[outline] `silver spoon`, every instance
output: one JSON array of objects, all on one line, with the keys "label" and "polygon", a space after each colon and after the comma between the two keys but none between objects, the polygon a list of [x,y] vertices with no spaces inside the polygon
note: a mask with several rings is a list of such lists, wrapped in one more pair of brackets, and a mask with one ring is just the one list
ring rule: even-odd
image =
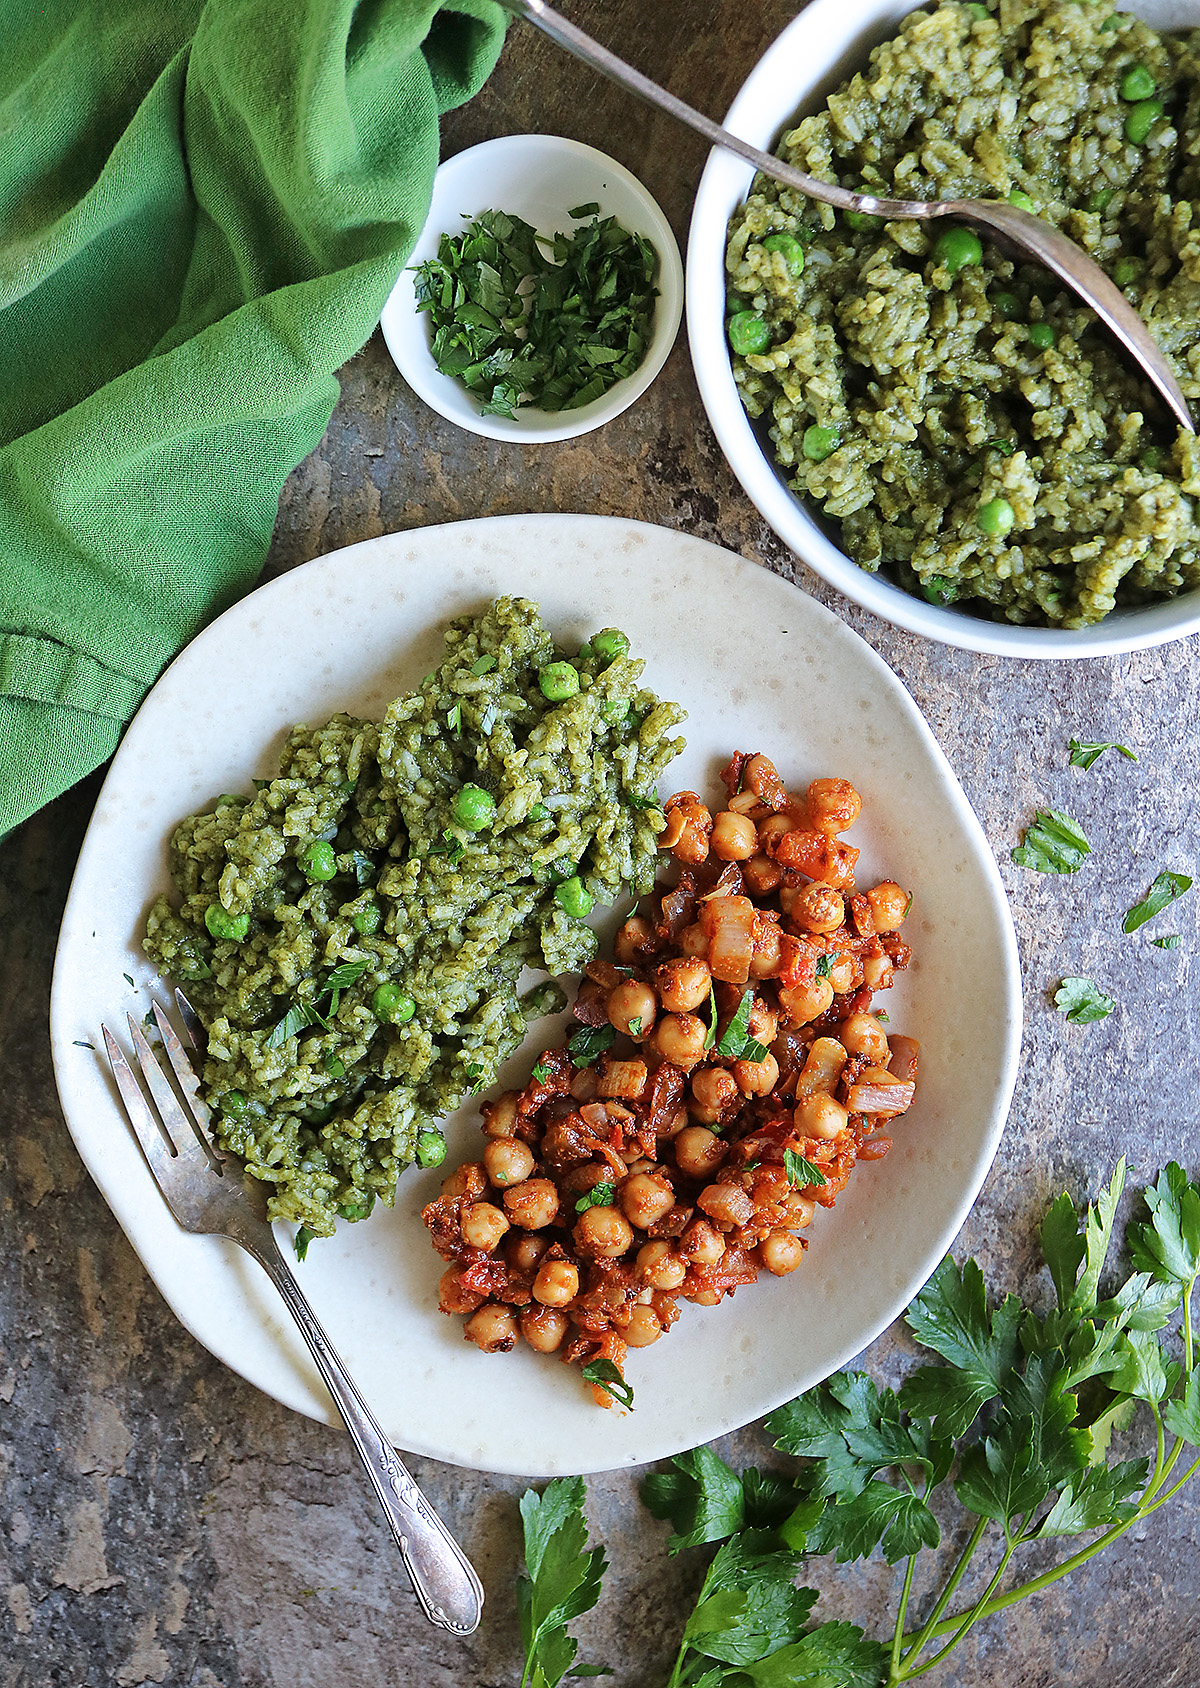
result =
[{"label": "silver spoon", "polygon": [[860,211],[888,220],[950,218],[988,231],[999,244],[1049,269],[1101,319],[1136,362],[1183,428],[1195,432],[1188,404],[1169,365],[1142,319],[1101,267],[1071,239],[1044,220],[1009,203],[972,200],[920,202],[879,198],[820,181],[737,137],[656,84],[557,13],[542,0],[498,0],[505,9],[533,24],[571,54],[704,136],[711,143],[736,153],[765,175],[811,198],[846,211]]}]

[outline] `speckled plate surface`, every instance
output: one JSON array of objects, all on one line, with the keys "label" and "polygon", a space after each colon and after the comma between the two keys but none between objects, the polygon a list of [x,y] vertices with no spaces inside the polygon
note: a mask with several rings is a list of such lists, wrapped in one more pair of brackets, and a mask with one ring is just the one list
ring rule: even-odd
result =
[{"label": "speckled plate surface", "polygon": [[[606,623],[622,626],[647,662],[646,682],[689,707],[688,750],[667,773],[668,786],[710,790],[731,750],[763,748],[794,786],[822,774],[848,776],[864,796],[864,816],[853,832],[864,882],[887,873],[914,892],[909,928],[917,962],[886,1001],[893,1027],[923,1042],[919,1096],[885,1161],[861,1166],[833,1213],[817,1212],[804,1265],[790,1278],[760,1282],[717,1309],[687,1307],[668,1338],[629,1357],[636,1410],[598,1410],[574,1370],[527,1351],[484,1357],[435,1306],[440,1266],[418,1217],[440,1183],[437,1172],[405,1174],[395,1205],[311,1248],[300,1275],[316,1310],[396,1445],[461,1465],[531,1475],[595,1471],[662,1458],[746,1424],[851,1358],[897,1315],[954,1238],[992,1161],[1010,1100],[1020,1043],[1018,961],[1009,911],[988,843],[919,711],[882,659],[829,612],[771,573],[707,543],[644,523],[552,514],[481,520],[382,537],[314,561],[251,594],[200,635],[164,674],[128,730],[97,803],[64,916],[52,994],[52,1053],[66,1119],[85,1163],[165,1299],[196,1338],[251,1382],[300,1412],[334,1423],[333,1409],[287,1316],[261,1270],[230,1242],[187,1235],[175,1225],[141,1158],[96,1045],[101,1021],[123,1028],[126,1009],[145,1014],[156,979],[138,943],[149,902],[167,883],[167,840],[176,821],[197,807],[268,772],[292,722],[318,722],[339,709],[374,715],[432,666],[445,620],[507,592],[535,597],[555,635],[577,641]],[[476,1150],[477,1119],[467,1108],[447,1124],[451,1163]],[[542,1021],[508,1069],[515,1082],[558,1028]]]}]

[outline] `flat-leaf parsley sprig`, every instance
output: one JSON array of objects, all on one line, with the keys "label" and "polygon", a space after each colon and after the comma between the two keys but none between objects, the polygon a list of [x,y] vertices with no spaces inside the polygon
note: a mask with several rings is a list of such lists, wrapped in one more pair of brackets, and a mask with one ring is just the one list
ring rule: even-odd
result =
[{"label": "flat-leaf parsley sprig", "polygon": [[[1082,1215],[1065,1193],[1052,1204],[1039,1233],[1057,1304],[1046,1313],[1010,1295],[990,1302],[979,1265],[945,1260],[909,1308],[907,1321],[915,1337],[943,1363],[918,1366],[899,1391],[881,1390],[862,1373],[841,1373],[772,1414],[766,1424],[779,1449],[804,1461],[796,1475],[736,1474],[707,1448],[679,1457],[642,1487],[647,1508],[674,1524],[670,1551],[721,1541],[683,1638],[668,1688],[745,1688],[893,1688],[932,1669],[982,1620],[1067,1575],[1170,1499],[1200,1467],[1200,1454],[1179,1470],[1185,1449],[1200,1449],[1200,1368],[1196,1362],[1191,1305],[1200,1266],[1200,1190],[1174,1162],[1144,1192],[1148,1216],[1126,1228],[1133,1271],[1112,1295],[1101,1291],[1126,1174],[1123,1160],[1108,1185]],[[793,1586],[802,1553],[833,1554],[838,1562],[868,1558],[878,1546],[889,1564],[905,1564],[892,1637],[883,1645],[847,1623],[807,1624],[817,1593]],[[941,1533],[930,1499],[947,1484],[975,1523],[939,1591],[929,1590],[921,1626],[908,1629],[921,1549],[938,1547]],[[1006,1588],[1009,1566],[1027,1544],[1076,1535],[1094,1538],[1047,1570]],[[1153,1459],[1110,1460],[1109,1439],[1141,1406],[1150,1413],[1155,1435]],[[959,1595],[984,1538],[991,1538],[991,1574],[963,1601]],[[1164,1330],[1181,1307],[1182,1365],[1164,1346]]]},{"label": "flat-leaf parsley sprig", "polygon": [[541,1496],[529,1489],[520,1500],[527,1576],[518,1578],[517,1597],[526,1661],[520,1688],[555,1688],[568,1672],[573,1677],[611,1674],[604,1670],[575,1666],[577,1643],[567,1632],[567,1625],[596,1605],[606,1564],[603,1547],[586,1548],[587,1525],[583,1515],[585,1492],[582,1477],[552,1480]]}]

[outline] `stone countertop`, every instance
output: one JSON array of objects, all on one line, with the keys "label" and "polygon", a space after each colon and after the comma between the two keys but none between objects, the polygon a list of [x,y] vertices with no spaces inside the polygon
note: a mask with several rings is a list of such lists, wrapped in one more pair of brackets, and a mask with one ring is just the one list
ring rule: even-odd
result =
[{"label": "stone countertop", "polygon": [[[0,846],[0,1095],[5,1099],[0,1188],[0,1688],[168,1683],[175,1688],[515,1688],[522,1670],[512,1582],[519,1558],[518,1482],[414,1460],[415,1473],[478,1565],[489,1595],[483,1628],[460,1644],[425,1627],[342,1434],[293,1415],[222,1367],[173,1320],[82,1168],[60,1117],[48,1050],[47,1005],[57,925],[99,778],[92,778]],[[1174,952],[1120,935],[1120,916],[1164,865],[1195,872],[1194,770],[1200,727],[1192,640],[1141,654],[1062,667],[981,657],[925,643],[856,610],[813,577],[766,529],[726,468],[702,413],[683,338],[647,397],[603,431],[566,444],[520,448],[465,435],[432,414],[398,378],[378,335],[342,373],[342,398],[320,447],[287,482],[267,575],[379,533],[474,516],[541,510],[607,512],[683,529],[742,553],[829,604],[889,661],[924,711],[990,837],[1011,895],[1024,968],[1027,1032],[1009,1130],[961,1241],[999,1286],[1021,1289],[1036,1266],[1035,1226],[1055,1190],[1090,1196],[1123,1151],[1142,1175],[1174,1155],[1187,1161],[1200,1110],[1195,1076],[1200,1010],[1192,979],[1199,901],[1185,900],[1164,927],[1184,934]],[[955,1688],[1017,1682],[1032,1688],[1194,1688],[1200,1681],[1200,1490],[1191,1490],[1073,1576],[978,1629],[931,1681]],[[447,154],[495,134],[536,130],[569,134],[609,150],[650,185],[682,238],[705,151],[700,143],[566,59],[533,31],[518,25],[484,94],[444,124]],[[588,1516],[613,1561],[600,1608],[579,1624],[583,1658],[613,1666],[617,1688],[661,1688],[668,1677],[684,1609],[703,1577],[702,1554],[667,1559],[664,1530],[639,1507],[633,1472],[590,1480]],[[676,6],[576,0],[571,14],[701,107],[717,114],[794,10],[782,0],[751,7],[687,0]],[[1007,858],[1020,826],[1047,802],[1075,814],[1097,847],[1088,872],[1063,880],[1022,873]],[[883,1625],[900,1577],[875,1561],[846,1571],[817,1561],[809,1575],[825,1591],[820,1613]],[[1094,975],[1119,1002],[1107,1021],[1069,1028],[1047,994],[1065,971]],[[1088,775],[1066,766],[1069,738],[1121,740],[1139,750],[1137,765],[1108,756]],[[876,1373],[894,1379],[912,1345],[893,1329],[864,1356]],[[753,1426],[719,1445],[737,1466],[770,1453],[762,1430]]]}]

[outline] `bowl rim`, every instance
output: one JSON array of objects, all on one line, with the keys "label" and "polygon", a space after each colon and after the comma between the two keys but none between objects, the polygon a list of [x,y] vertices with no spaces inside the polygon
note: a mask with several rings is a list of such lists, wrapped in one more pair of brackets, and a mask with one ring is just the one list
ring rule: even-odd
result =
[{"label": "bowl rim", "polygon": [[[416,245],[382,309],[381,326],[388,351],[404,380],[436,413],[466,431],[487,438],[530,445],[567,440],[589,433],[620,415],[640,398],[657,376],[674,345],[682,321],[684,294],[684,270],[678,244],[664,212],[646,186],[628,168],[598,149],[565,136],[525,133],[494,137],[452,155],[438,165],[430,208]],[[661,262],[652,338],[641,366],[588,406],[555,414],[523,407],[515,418],[479,415],[477,402],[451,378],[440,373],[433,361],[423,318],[417,325],[421,333],[411,332],[416,311],[411,268],[437,217],[437,199],[475,177],[486,153],[494,166],[500,154],[532,149],[571,156],[617,182],[641,204],[641,231],[654,241]],[[473,217],[488,206],[468,191],[466,214]]]},{"label": "bowl rim", "polygon": [[[714,147],[703,170],[690,221],[687,254],[687,323],[690,352],[702,401],[724,455],[742,487],[771,528],[813,571],[857,604],[901,628],[952,647],[993,655],[1042,660],[1074,660],[1156,647],[1200,631],[1200,587],[1150,606],[1117,609],[1094,627],[1070,630],[987,621],[954,609],[927,604],[885,578],[860,568],[824,533],[813,515],[790,489],[758,439],[738,392],[724,335],[724,260],[728,219],[746,196],[755,171],[734,154]],[[869,16],[839,0],[814,0],[781,32],[747,76],[726,114],[725,127],[764,149],[772,149],[784,127],[825,85],[834,86],[846,73],[846,62],[861,61],[874,42],[887,38],[912,8],[907,0],[879,0]],[[771,91],[779,63],[818,66],[795,77],[797,90],[784,111]],[[824,42],[837,46],[832,58]]]}]

